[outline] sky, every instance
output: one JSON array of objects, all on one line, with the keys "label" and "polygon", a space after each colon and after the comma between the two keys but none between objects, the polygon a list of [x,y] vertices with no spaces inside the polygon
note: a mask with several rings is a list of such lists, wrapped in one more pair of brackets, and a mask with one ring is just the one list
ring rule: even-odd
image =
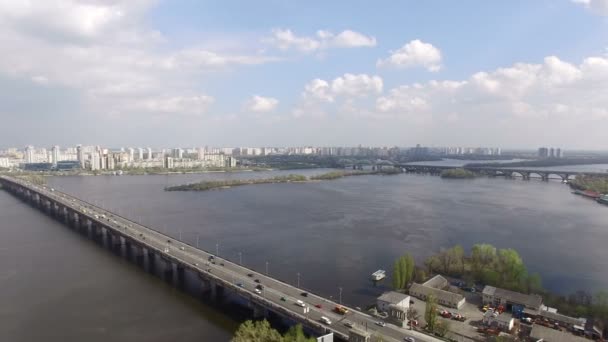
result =
[{"label": "sky", "polygon": [[111,146],[352,146],[356,145],[387,146],[481,146],[511,148],[561,147],[567,149],[608,149],[608,0],[416,1],[347,1],[123,0],[0,0],[0,146],[38,146],[88,144]]}]

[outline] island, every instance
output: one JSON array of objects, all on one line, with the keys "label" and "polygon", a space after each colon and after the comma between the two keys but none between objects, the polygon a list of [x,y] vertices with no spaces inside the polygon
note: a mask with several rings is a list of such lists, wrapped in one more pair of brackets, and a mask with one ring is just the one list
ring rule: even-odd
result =
[{"label": "island", "polygon": [[453,169],[448,169],[441,172],[441,177],[444,178],[453,178],[457,179],[474,178],[476,177],[474,173],[472,171],[466,170],[462,168],[455,168]]},{"label": "island", "polygon": [[278,176],[270,178],[256,179],[229,180],[225,181],[205,181],[194,183],[173,186],[165,187],[165,191],[205,191],[215,189],[229,188],[239,186],[257,184],[282,183],[305,182],[308,180],[305,176],[293,174],[290,174],[286,176]]},{"label": "island", "polygon": [[592,175],[578,174],[574,180],[570,180],[569,184],[572,188],[576,190],[587,191],[591,191],[600,194],[608,194],[608,176],[596,175]]},{"label": "island", "polygon": [[401,173],[399,169],[376,170],[366,171],[361,170],[355,171],[334,171],[314,176],[308,178],[302,175],[292,174],[285,176],[278,176],[270,178],[256,179],[247,179],[220,181],[205,181],[180,185],[166,187],[164,191],[204,191],[216,189],[225,189],[237,186],[260,184],[287,183],[301,183],[314,181],[333,180],[345,177],[365,175],[392,175]]},{"label": "island", "polygon": [[351,176],[374,175],[392,175],[402,173],[399,169],[394,168],[390,169],[385,169],[365,171],[364,170],[346,171],[334,171],[323,174],[312,176],[309,178],[312,180],[332,180]]}]

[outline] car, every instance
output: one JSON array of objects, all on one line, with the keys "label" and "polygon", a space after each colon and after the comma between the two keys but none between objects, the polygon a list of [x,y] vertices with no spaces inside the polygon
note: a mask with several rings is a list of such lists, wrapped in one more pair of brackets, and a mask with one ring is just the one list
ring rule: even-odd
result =
[{"label": "car", "polygon": [[349,321],[345,321],[344,324],[347,327],[352,328],[354,327],[354,323]]},{"label": "car", "polygon": [[299,300],[298,300],[294,303],[297,305],[301,307],[305,307],[305,303],[303,301]]},{"label": "car", "polygon": [[282,301],[286,301],[286,298],[285,297],[281,297],[280,300]]},{"label": "car", "polygon": [[261,290],[256,288],[255,290],[254,288],[254,292],[258,294],[261,294],[263,292]]},{"label": "car", "polygon": [[254,276],[253,273],[248,273],[247,276],[249,277],[253,277]]},{"label": "car", "polygon": [[223,262],[222,263],[221,261],[220,266],[225,266]]},{"label": "car", "polygon": [[199,264],[195,262],[193,264],[194,266],[198,266]]},{"label": "car", "polygon": [[167,243],[171,243],[171,240],[169,239],[167,239]]},{"label": "car", "polygon": [[164,252],[167,253],[169,253],[169,248],[164,248]]},{"label": "car", "polygon": [[255,279],[254,282],[258,283],[262,283],[261,282],[259,279]]},{"label": "car", "polygon": [[331,325],[332,322],[327,317],[323,316],[321,316],[320,321],[325,324],[330,325]]},{"label": "car", "polygon": [[240,282],[239,282],[235,284],[239,287],[243,287],[243,284]]},{"label": "car", "polygon": [[386,323],[381,321],[377,321],[376,323],[375,321],[375,324],[381,327],[385,327],[386,325]]},{"label": "car", "polygon": [[261,290],[264,288],[261,284],[257,284],[255,288]]},{"label": "car", "polygon": [[404,341],[411,342],[415,342],[415,339],[412,337],[406,337],[405,336]]},{"label": "car", "polygon": [[186,249],[182,246],[181,245],[180,250],[184,251]]},{"label": "car", "polygon": [[322,305],[320,304],[315,304],[315,307],[321,309],[322,307]]},{"label": "car", "polygon": [[301,296],[306,297],[308,296],[308,293],[307,292],[303,292],[302,291]]},{"label": "car", "polygon": [[209,269],[208,267],[207,272],[211,273],[211,271],[212,271],[210,267]]},{"label": "car", "polygon": [[412,300],[410,300],[410,304],[414,304],[414,301]]}]

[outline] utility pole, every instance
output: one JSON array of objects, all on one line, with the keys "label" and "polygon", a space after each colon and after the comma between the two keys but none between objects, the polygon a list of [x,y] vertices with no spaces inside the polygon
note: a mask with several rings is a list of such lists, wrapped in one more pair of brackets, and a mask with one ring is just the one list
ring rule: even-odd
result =
[{"label": "utility pole", "polygon": [[216,243],[216,256],[220,257],[219,256],[219,243]]},{"label": "utility pole", "polygon": [[342,287],[339,287],[339,304],[342,304]]},{"label": "utility pole", "polygon": [[300,274],[298,271],[297,276],[297,287],[300,288]]},{"label": "utility pole", "polygon": [[240,252],[238,252],[239,258],[239,264],[242,265],[242,253]]},{"label": "utility pole", "polygon": [[201,234],[197,233],[196,243],[196,247],[199,248],[199,241],[200,235]]},{"label": "utility pole", "polygon": [[269,267],[269,263],[267,260],[266,262],[266,273],[267,277],[269,274],[268,265]]}]

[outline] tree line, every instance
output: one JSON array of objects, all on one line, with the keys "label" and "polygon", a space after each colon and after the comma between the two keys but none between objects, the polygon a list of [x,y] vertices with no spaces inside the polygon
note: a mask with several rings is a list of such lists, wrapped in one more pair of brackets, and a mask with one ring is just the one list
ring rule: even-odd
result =
[{"label": "tree line", "polygon": [[255,321],[247,320],[240,325],[232,338],[231,342],[314,342],[317,340],[312,337],[308,337],[304,334],[302,326],[300,324],[293,326],[283,335],[282,335],[276,330],[272,328],[269,322],[265,320],[259,321]]}]

